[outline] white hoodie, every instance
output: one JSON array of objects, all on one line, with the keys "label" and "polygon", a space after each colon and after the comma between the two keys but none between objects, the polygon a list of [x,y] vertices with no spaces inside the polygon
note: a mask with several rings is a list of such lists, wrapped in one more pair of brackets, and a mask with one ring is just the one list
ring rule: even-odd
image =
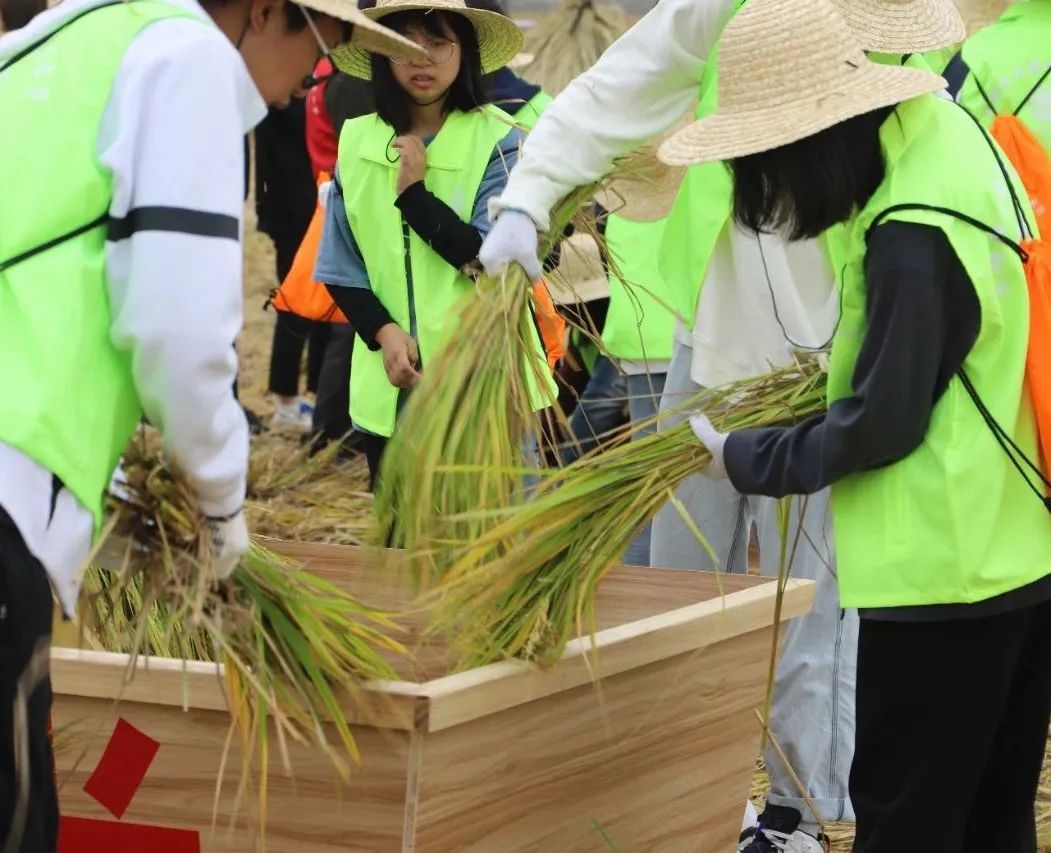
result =
[{"label": "white hoodie", "polygon": [[[133,219],[143,208],[167,208],[172,213],[162,231],[144,225],[123,240],[107,243],[107,280],[113,320],[111,335],[114,344],[132,354],[134,378],[147,418],[163,433],[165,446],[187,473],[204,514],[224,516],[239,510],[245,497],[249,435],[245,415],[231,392],[238,365],[233,344],[242,324],[242,254],[245,134],[264,117],[267,109],[238,52],[194,0],[168,0],[190,11],[204,23],[177,17],[152,24],[134,39],[122,62],[100,125],[98,159],[113,175],[112,219]],[[0,506],[11,516],[32,554],[45,566],[67,614],[73,611],[79,589],[78,573],[91,549],[92,516],[66,489],[61,491],[51,515],[51,473],[14,448],[0,443]],[[101,5],[101,0],[68,0],[0,39],[0,61],[42,37],[81,11]],[[41,196],[55,199],[58,188],[41,187]],[[218,222],[225,236],[208,236]]]}]

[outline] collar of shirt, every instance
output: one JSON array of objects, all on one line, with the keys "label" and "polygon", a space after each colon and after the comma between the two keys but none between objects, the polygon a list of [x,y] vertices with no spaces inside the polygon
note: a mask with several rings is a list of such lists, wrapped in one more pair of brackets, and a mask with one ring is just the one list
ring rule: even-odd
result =
[{"label": "collar of shirt", "polygon": [[[36,16],[27,26],[0,36],[0,64],[25,48],[56,30],[73,17],[93,9],[110,4],[113,0],[64,0],[61,3]],[[245,133],[249,132],[266,116],[267,108],[239,53],[231,42],[230,49],[238,53],[240,108]],[[186,10],[203,21],[214,27],[211,17],[196,0],[164,0],[174,6]]]}]

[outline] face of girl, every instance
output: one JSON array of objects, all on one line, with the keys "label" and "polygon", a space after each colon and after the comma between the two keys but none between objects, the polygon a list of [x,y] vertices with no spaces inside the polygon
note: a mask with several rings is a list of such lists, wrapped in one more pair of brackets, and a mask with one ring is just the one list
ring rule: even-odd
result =
[{"label": "face of girl", "polygon": [[422,105],[433,103],[441,99],[454,83],[460,71],[462,49],[453,32],[443,23],[443,36],[436,36],[415,25],[406,29],[405,36],[422,47],[428,53],[428,59],[409,62],[404,64],[391,63],[392,72],[396,81],[415,103]]}]

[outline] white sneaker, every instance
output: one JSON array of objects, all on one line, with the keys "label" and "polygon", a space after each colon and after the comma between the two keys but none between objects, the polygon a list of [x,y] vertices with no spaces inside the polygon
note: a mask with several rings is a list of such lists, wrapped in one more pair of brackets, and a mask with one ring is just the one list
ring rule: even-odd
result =
[{"label": "white sneaker", "polygon": [[287,403],[278,402],[270,423],[272,428],[302,433],[310,433],[312,426],[314,407],[300,398],[292,403]]},{"label": "white sneaker", "polygon": [[749,799],[746,803],[741,829],[742,836],[748,830],[757,827],[759,820],[759,815],[757,809]]}]

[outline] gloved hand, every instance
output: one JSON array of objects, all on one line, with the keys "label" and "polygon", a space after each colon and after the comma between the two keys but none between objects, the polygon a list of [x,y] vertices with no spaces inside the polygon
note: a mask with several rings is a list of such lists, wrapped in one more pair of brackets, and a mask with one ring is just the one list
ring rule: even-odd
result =
[{"label": "gloved hand", "polygon": [[709,418],[703,414],[698,414],[690,417],[689,422],[696,437],[708,450],[712,458],[707,468],[702,473],[712,479],[720,480],[728,478],[724,457],[727,434],[720,432],[714,428]]},{"label": "gloved hand", "polygon": [[226,580],[233,572],[243,555],[250,549],[250,537],[243,509],[233,515],[225,518],[206,517],[205,521],[211,540],[213,576],[215,580]]},{"label": "gloved hand", "polygon": [[479,259],[487,273],[491,276],[499,275],[512,261],[520,264],[533,282],[540,280],[542,269],[538,256],[538,234],[536,225],[528,215],[520,211],[509,209],[500,214],[482,245],[479,252]]}]

